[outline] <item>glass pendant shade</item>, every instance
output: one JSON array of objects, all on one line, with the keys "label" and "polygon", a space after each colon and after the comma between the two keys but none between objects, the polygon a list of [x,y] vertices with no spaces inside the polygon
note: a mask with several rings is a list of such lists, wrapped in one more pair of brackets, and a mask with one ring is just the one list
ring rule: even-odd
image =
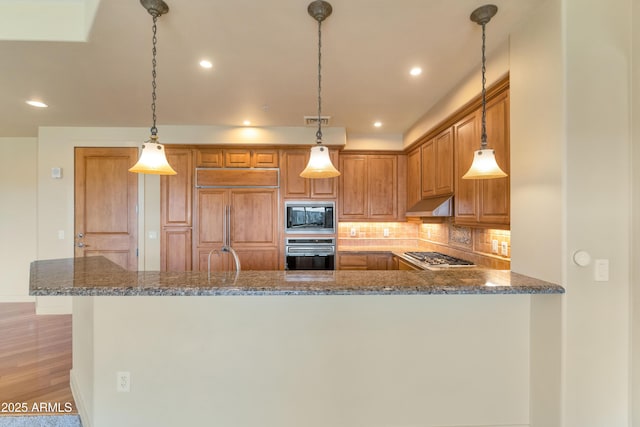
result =
[{"label": "glass pendant shade", "polygon": [[506,177],[507,175],[498,165],[495,158],[495,151],[492,149],[481,149],[476,151],[475,150],[473,162],[470,168],[462,178],[463,179],[490,179]]},{"label": "glass pendant shade", "polygon": [[333,166],[329,155],[329,151],[326,147],[317,145],[311,148],[311,154],[307,166],[300,174],[301,177],[306,178],[328,178],[340,176],[340,172]]},{"label": "glass pendant shade", "polygon": [[130,172],[146,174],[167,175],[176,175],[177,173],[168,163],[163,145],[153,140],[143,144],[142,152],[138,161],[134,166],[129,169]]}]

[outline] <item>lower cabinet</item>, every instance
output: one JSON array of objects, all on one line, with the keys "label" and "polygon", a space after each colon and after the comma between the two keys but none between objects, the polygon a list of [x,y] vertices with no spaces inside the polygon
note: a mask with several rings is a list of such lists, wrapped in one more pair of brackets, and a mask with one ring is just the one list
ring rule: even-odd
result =
[{"label": "lower cabinet", "polygon": [[338,270],[387,270],[392,269],[392,255],[389,253],[338,253]]},{"label": "lower cabinet", "polygon": [[393,256],[393,259],[394,269],[401,270],[420,270],[420,268],[416,267],[404,260],[398,257]]}]

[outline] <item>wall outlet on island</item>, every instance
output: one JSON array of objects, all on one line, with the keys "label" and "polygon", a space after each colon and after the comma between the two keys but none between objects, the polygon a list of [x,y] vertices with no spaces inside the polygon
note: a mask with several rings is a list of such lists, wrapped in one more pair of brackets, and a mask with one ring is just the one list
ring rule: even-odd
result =
[{"label": "wall outlet on island", "polygon": [[350,236],[352,237],[356,237],[357,233],[357,231],[355,227],[351,227],[350,232]]},{"label": "wall outlet on island", "polygon": [[498,243],[499,243],[497,239],[493,239],[492,242],[492,247],[491,249],[492,253],[498,253]]}]

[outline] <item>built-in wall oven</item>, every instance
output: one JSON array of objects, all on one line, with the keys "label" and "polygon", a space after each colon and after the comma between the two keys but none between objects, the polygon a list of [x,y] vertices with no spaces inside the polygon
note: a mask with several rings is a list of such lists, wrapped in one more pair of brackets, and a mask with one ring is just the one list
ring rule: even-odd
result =
[{"label": "built-in wall oven", "polygon": [[335,270],[335,238],[331,237],[314,237],[306,237],[286,238],[285,251],[286,260],[285,267],[288,270]]},{"label": "built-in wall oven", "polygon": [[336,230],[335,223],[335,203],[332,201],[285,201],[285,232],[288,234],[335,234]]}]

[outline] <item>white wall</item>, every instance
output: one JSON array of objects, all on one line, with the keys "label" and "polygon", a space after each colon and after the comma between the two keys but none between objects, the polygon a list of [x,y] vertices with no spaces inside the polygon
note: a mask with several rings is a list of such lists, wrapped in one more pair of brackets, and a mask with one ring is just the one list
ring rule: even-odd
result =
[{"label": "white wall", "polygon": [[[74,360],[94,360],[93,373],[84,367],[76,374],[92,376],[93,389],[81,394],[93,397],[92,414],[82,422],[92,427],[153,425],[158,427],[181,425],[262,426],[267,427],[362,426],[377,427],[400,426],[528,426],[529,295],[440,296],[200,297],[74,297],[74,316],[81,314],[83,321],[74,322],[74,338],[92,336],[93,342],[74,348]],[[131,372],[131,393],[116,393],[116,374],[119,370]],[[88,305],[93,304],[93,321],[85,320]],[[90,381],[77,383],[89,387]]]},{"label": "white wall", "polygon": [[[532,354],[532,415],[536,415],[536,407],[547,413],[537,413],[554,424],[542,422],[534,425],[561,425],[565,427],[614,426],[630,425],[630,274],[630,221],[631,145],[630,130],[631,2],[627,0],[603,2],[586,2],[579,0],[549,0],[530,21],[512,36],[511,75],[512,114],[511,131],[512,163],[512,269],[558,282],[566,286],[561,315],[551,313],[560,326],[560,345],[550,347],[560,358]],[[594,266],[578,267],[570,258],[578,249],[587,250],[593,257],[611,260],[610,282],[594,282]],[[557,402],[542,402],[543,393],[534,390],[539,379],[535,374],[546,372],[558,373],[560,385],[548,376],[541,381],[549,386]],[[532,308],[532,327],[548,308],[534,304]],[[540,338],[539,332],[532,328],[532,342]]]},{"label": "white wall", "polygon": [[[630,177],[631,141],[630,137],[631,1],[585,2],[581,0],[565,0],[566,66],[566,229],[567,250],[562,259],[567,265],[567,277],[565,361],[566,392],[564,409],[566,426],[579,427],[629,424],[630,334]],[[596,283],[593,278],[593,267],[581,268],[570,262],[569,256],[577,249],[587,250],[595,258],[610,259],[610,282]]]},{"label": "white wall", "polygon": [[[564,71],[561,0],[548,0],[531,14],[530,18],[511,34],[510,77],[511,124],[511,226],[512,270],[557,283],[564,283],[563,269],[565,257],[564,221],[565,209],[564,192],[565,146]],[[564,338],[562,300],[550,298],[534,298],[531,309],[531,427],[562,426],[562,394],[563,378],[562,351]]]},{"label": "white wall", "polygon": [[[639,144],[640,138],[640,25],[635,24],[633,28],[632,41],[632,51],[633,55],[632,70],[632,154],[631,158],[632,164],[631,190],[632,216],[631,234],[632,238],[632,260],[637,258],[640,248],[640,148]],[[632,261],[632,311],[633,317],[632,324],[633,338],[632,355],[632,421],[640,420],[640,282],[640,263]],[[640,22],[640,0],[632,0],[632,18],[634,23]]]},{"label": "white wall", "polygon": [[30,301],[34,299],[28,296],[29,266],[31,261],[36,259],[36,164],[37,142],[36,138],[0,138],[0,298],[0,302]]},{"label": "white wall", "polygon": [[[404,146],[408,146],[417,140],[463,106],[481,93],[481,79],[480,60],[477,71],[473,72],[457,85],[458,86],[445,96],[404,133],[403,138]],[[508,41],[493,49],[489,49],[486,58],[486,87],[490,86],[504,76],[509,72],[509,59],[510,51]],[[489,26],[486,31],[490,31]]]}]

